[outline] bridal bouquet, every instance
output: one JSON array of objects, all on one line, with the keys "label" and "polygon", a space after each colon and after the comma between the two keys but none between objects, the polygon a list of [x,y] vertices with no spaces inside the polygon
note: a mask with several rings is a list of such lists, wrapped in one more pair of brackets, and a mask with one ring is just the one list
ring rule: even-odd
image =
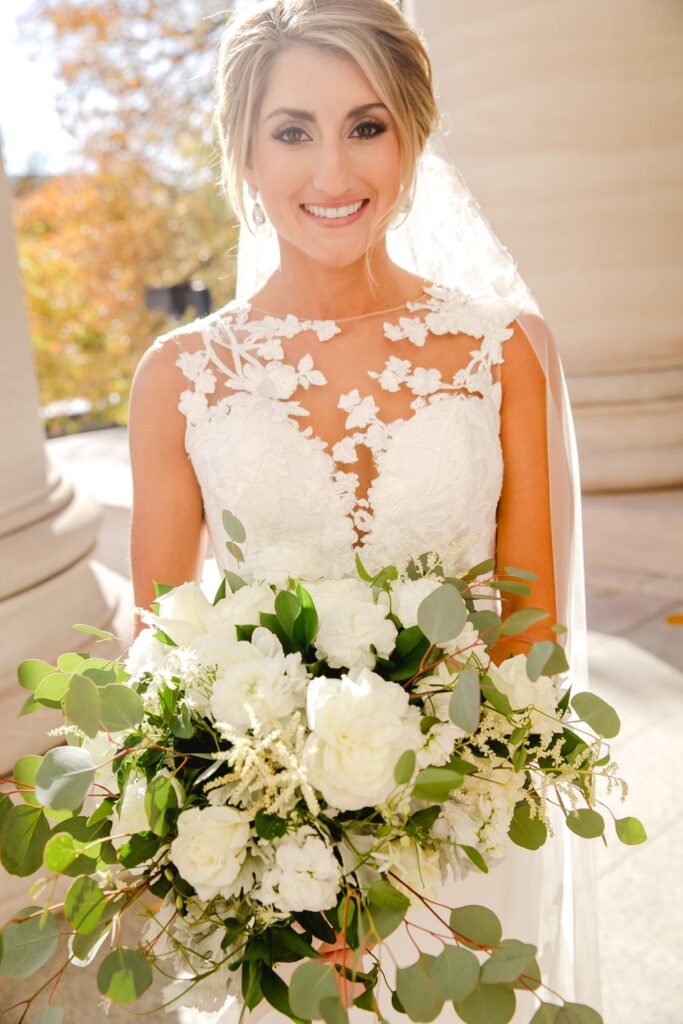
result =
[{"label": "bridal bouquet", "polygon": [[[535,946],[503,935],[497,917],[482,906],[444,907],[434,899],[448,878],[492,869],[512,843],[537,850],[549,835],[549,802],[560,804],[568,829],[590,839],[606,829],[595,791],[598,776],[618,784],[606,741],[620,729],[616,713],[598,696],[561,689],[567,667],[563,647],[548,638],[496,665],[489,653],[499,639],[518,637],[548,615],[532,608],[500,616],[500,595],[529,592],[531,574],[512,568],[495,578],[492,563],[482,563],[460,578],[447,578],[435,555],[414,559],[403,574],[390,565],[371,577],[357,559],[358,577],[273,587],[227,573],[212,604],[195,583],[157,588],[157,597],[125,659],[106,660],[86,653],[64,653],[55,666],[33,659],[19,665],[19,682],[30,691],[25,712],[44,706],[63,709],[65,745],[18,760],[10,783],[14,797],[1,795],[0,855],[5,869],[23,877],[45,867],[49,877],[36,888],[51,897],[22,911],[2,932],[1,972],[25,979],[57,954],[61,914],[68,926],[68,952],[49,979],[58,982],[69,962],[84,967],[97,959],[98,990],[109,1000],[130,1004],[152,984],[153,967],[168,979],[163,1004],[218,1009],[231,994],[243,1016],[264,1000],[293,1021],[345,1022],[350,1003],[383,1018],[377,1000],[381,944],[421,906],[431,906],[440,931],[450,936],[437,956],[422,952],[411,966],[397,968],[391,1005],[412,1021],[432,1021],[447,1001],[464,1022],[508,1022],[514,1013],[517,989],[534,991],[539,1000],[534,1022],[595,1022],[601,1017],[584,1005],[544,1001]],[[127,910],[142,907],[149,920],[137,948],[124,945],[120,922]],[[627,817],[614,822],[620,841],[634,844],[646,838],[640,821]],[[244,539],[242,525],[227,510],[223,515],[233,554]],[[69,880],[62,899],[53,896],[59,875]],[[34,996],[18,1003],[28,1021]],[[87,626],[75,627],[105,639],[111,635]]]}]

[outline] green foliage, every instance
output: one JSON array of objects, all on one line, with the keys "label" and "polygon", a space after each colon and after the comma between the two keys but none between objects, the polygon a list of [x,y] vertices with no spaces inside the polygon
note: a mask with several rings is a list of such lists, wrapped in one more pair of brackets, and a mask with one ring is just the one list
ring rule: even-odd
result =
[{"label": "green foliage", "polygon": [[416,755],[414,750],[410,749],[403,752],[396,763],[394,770],[394,779],[397,785],[403,785],[409,782],[412,777],[416,763]]},{"label": "green foliage", "polygon": [[525,608],[520,610],[513,612],[504,619],[501,626],[501,633],[505,636],[509,636],[524,632],[538,623],[550,617],[546,611],[541,609]]},{"label": "green foliage", "polygon": [[44,1009],[35,1016],[29,1019],[28,1024],[63,1024],[64,1018],[64,1011],[61,1007],[49,1006]]},{"label": "green foliage", "polygon": [[75,880],[66,897],[64,907],[65,916],[74,929],[81,934],[86,935],[94,931],[99,925],[108,905],[105,895],[95,881],[87,875],[83,875]]},{"label": "green foliage", "polygon": [[290,982],[289,991],[289,1000],[292,1010],[297,1016],[306,1020],[321,1019],[320,1005],[321,1001],[326,998],[338,999],[338,994],[334,968],[318,963],[304,963],[293,972]]},{"label": "green foliage", "polygon": [[595,731],[597,735],[608,739],[617,736],[620,730],[620,721],[618,715],[608,703],[596,695],[588,692],[579,692],[571,699],[571,706],[581,719],[585,722]]},{"label": "green foliage", "polygon": [[568,828],[577,835],[584,838],[597,838],[603,834],[605,825],[602,815],[598,812],[589,808],[582,808],[569,812],[565,820]]},{"label": "green foliage", "polygon": [[35,777],[42,760],[41,756],[35,755],[27,755],[18,759],[15,764],[13,770],[13,777],[15,784],[21,795],[22,800],[27,804],[33,806],[39,806],[39,802],[35,794]]},{"label": "green foliage", "polygon": [[526,668],[528,677],[532,681],[537,681],[539,677],[545,673],[546,666],[554,653],[556,644],[549,640],[543,640],[532,645],[528,655]]},{"label": "green foliage", "polygon": [[463,1000],[454,1004],[458,1014],[466,1024],[508,1024],[515,1012],[516,1000],[514,993],[511,989],[496,985],[489,985],[479,981],[470,995]]},{"label": "green foliage", "polygon": [[447,767],[435,767],[431,766],[418,771],[413,788],[413,796],[418,799],[440,802],[447,800],[453,789],[458,788],[463,784],[464,778],[462,774]]},{"label": "green foliage", "polygon": [[179,807],[177,794],[170,776],[158,774],[147,786],[145,797],[145,809],[152,831],[158,836],[162,837],[167,835],[176,816]]},{"label": "green foliage", "polygon": [[535,946],[512,939],[502,941],[483,965],[481,971],[481,982],[488,984],[494,984],[515,981],[529,966],[534,959],[537,951]]},{"label": "green foliage", "polygon": [[79,674],[73,674],[64,701],[64,710],[68,719],[91,738],[96,736],[100,726],[100,696],[97,687],[93,681],[87,677]]},{"label": "green foliage", "polygon": [[566,1002],[560,1010],[555,1019],[555,1024],[602,1024],[602,1019],[601,1015],[591,1008],[583,1004],[570,1003]]},{"label": "green foliage", "polygon": [[428,973],[438,993],[442,999],[455,1001],[462,1000],[472,992],[479,978],[480,968],[478,960],[473,953],[462,947],[446,944],[438,956],[430,960]]},{"label": "green foliage", "polygon": [[640,820],[634,817],[626,817],[624,818],[615,820],[615,827],[617,835],[620,841],[627,845],[637,845],[647,841],[647,836],[645,828]]},{"label": "green foliage", "polygon": [[480,684],[478,671],[474,669],[466,669],[459,674],[449,704],[449,715],[453,723],[467,733],[474,733],[479,725],[481,700]]},{"label": "green foliage", "polygon": [[237,544],[241,544],[245,542],[246,538],[246,531],[241,521],[231,512],[227,509],[223,509],[222,514],[222,520],[223,526],[229,538]]},{"label": "green foliage", "polygon": [[517,803],[515,807],[508,832],[509,838],[517,845],[530,850],[535,850],[543,846],[547,838],[547,827],[540,817],[531,817],[531,810],[526,800],[522,800]]},{"label": "green foliage", "polygon": [[20,911],[1,933],[0,972],[13,979],[19,980],[30,976],[47,962],[56,951],[59,937],[59,929],[53,914],[36,906],[30,906]]},{"label": "green foliage", "polygon": [[100,966],[97,977],[98,988],[101,993],[121,1005],[131,1003],[146,991],[152,983],[152,970],[148,960],[138,951],[122,946],[109,953]]},{"label": "green foliage", "polygon": [[397,967],[396,972],[396,991],[402,1005],[411,1020],[425,1022],[432,1021],[440,1012],[444,1003],[444,999],[438,991],[427,966],[431,960],[436,959],[422,953],[417,961],[407,967]]},{"label": "green foliage", "polygon": [[144,711],[142,700],[138,694],[128,686],[113,683],[103,687],[100,691],[100,717],[102,726],[107,730],[113,732],[130,730],[136,727],[142,719]]},{"label": "green foliage", "polygon": [[34,693],[38,685],[43,679],[55,672],[55,668],[48,663],[39,659],[29,659],[20,663],[17,670],[18,680],[22,687],[31,691]]},{"label": "green foliage", "polygon": [[50,835],[50,828],[42,808],[25,805],[12,805],[6,812],[0,834],[0,861],[7,872],[20,877],[28,877],[41,866],[44,846]]},{"label": "green foliage", "polygon": [[368,891],[368,905],[361,910],[358,927],[359,941],[366,941],[375,942],[387,937],[395,931],[404,919],[410,906],[410,901],[408,896],[394,887],[391,883],[384,879],[373,882]]},{"label": "green foliage", "polygon": [[51,750],[45,755],[36,776],[36,795],[42,806],[55,809],[77,810],[83,802],[94,779],[95,769],[88,751],[78,747],[59,747]]},{"label": "green foliage", "polygon": [[458,590],[450,584],[443,584],[429,594],[421,603],[417,611],[418,626],[431,643],[438,644],[457,638],[462,631],[467,619],[467,608]]},{"label": "green foliage", "polygon": [[498,946],[502,937],[502,927],[498,918],[492,911],[485,907],[478,905],[468,905],[452,910],[450,917],[450,928],[457,933],[458,940],[473,948]]}]

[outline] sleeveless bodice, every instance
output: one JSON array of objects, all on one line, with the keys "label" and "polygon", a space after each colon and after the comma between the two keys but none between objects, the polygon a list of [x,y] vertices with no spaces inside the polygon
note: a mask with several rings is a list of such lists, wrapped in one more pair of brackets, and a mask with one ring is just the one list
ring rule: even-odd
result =
[{"label": "sleeveless bodice", "polygon": [[[186,418],[185,444],[202,492],[208,530],[218,565],[247,577],[281,583],[289,576],[306,579],[355,575],[355,550],[371,572],[391,563],[403,567],[410,558],[429,550],[438,551],[447,573],[459,572],[495,553],[496,513],[502,485],[503,463],[500,439],[501,384],[493,368],[503,360],[503,342],[512,336],[518,307],[431,285],[420,300],[407,304],[405,315],[378,328],[375,365],[354,375],[354,387],[339,393],[318,366],[317,347],[344,344],[344,329],[334,321],[256,315],[249,303],[233,301],[212,314],[157,338],[156,345],[174,341],[178,349],[176,362],[188,383],[177,405]],[[307,396],[321,388],[342,416],[343,434],[333,445],[315,434],[308,421]],[[228,550],[221,514],[227,508],[246,526],[241,563]],[[443,377],[445,347],[458,335],[472,343],[468,363]],[[362,446],[372,453],[373,474],[366,495],[361,494],[355,466]],[[383,395],[392,395],[393,410],[401,402],[401,416],[383,411]],[[302,356],[300,342],[311,339]]]}]

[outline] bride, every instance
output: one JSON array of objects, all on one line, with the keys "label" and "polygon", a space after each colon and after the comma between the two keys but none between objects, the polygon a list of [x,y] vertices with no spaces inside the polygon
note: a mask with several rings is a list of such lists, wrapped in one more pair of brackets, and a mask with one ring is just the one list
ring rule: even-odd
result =
[{"label": "bride", "polygon": [[[131,554],[136,606],[147,607],[154,599],[154,581],[174,585],[200,577],[208,539],[220,567],[271,582],[355,574],[356,550],[370,571],[435,550],[450,575],[494,556],[499,572],[516,565],[537,574],[531,597],[508,595],[509,610],[531,603],[570,627],[573,687],[584,686],[580,521],[573,431],[562,371],[549,333],[528,291],[456,171],[425,152],[438,122],[429,61],[421,41],[390,0],[276,0],[231,23],[222,40],[217,71],[217,122],[227,194],[254,236],[243,229],[237,297],[217,312],[157,339],[138,365],[131,395],[129,431],[134,484]],[[540,853],[514,848],[490,876],[469,875],[444,884],[439,901],[450,906],[482,902],[500,914],[506,935],[537,943],[544,980],[564,997],[597,1005],[598,995],[589,865],[560,822],[555,838]],[[384,970],[414,961],[415,948],[402,929],[378,949]],[[220,514],[228,507],[247,528],[240,566],[227,546]],[[428,918],[415,915],[425,951],[437,952]],[[286,1020],[264,1002],[249,1019]],[[507,641],[492,652],[497,662],[521,648]],[[531,996],[516,1019],[528,1020],[535,1006]],[[541,624],[528,633],[530,642],[549,636]],[[351,1010],[353,1022],[371,1018],[367,1011]],[[438,1021],[459,1019],[447,1005]],[[238,1020],[229,1004],[220,1020]],[[325,956],[340,959],[334,945]]]}]

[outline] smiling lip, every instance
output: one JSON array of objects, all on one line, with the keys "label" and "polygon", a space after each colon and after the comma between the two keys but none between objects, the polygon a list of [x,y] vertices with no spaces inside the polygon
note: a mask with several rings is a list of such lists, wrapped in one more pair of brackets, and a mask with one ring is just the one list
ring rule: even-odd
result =
[{"label": "smiling lip", "polygon": [[[324,227],[340,227],[353,223],[360,218],[369,203],[368,198],[359,201],[342,204],[323,203],[315,204],[301,204],[300,208],[307,218]],[[348,210],[350,208],[354,211],[341,217],[337,214],[331,215],[328,211]]]}]

